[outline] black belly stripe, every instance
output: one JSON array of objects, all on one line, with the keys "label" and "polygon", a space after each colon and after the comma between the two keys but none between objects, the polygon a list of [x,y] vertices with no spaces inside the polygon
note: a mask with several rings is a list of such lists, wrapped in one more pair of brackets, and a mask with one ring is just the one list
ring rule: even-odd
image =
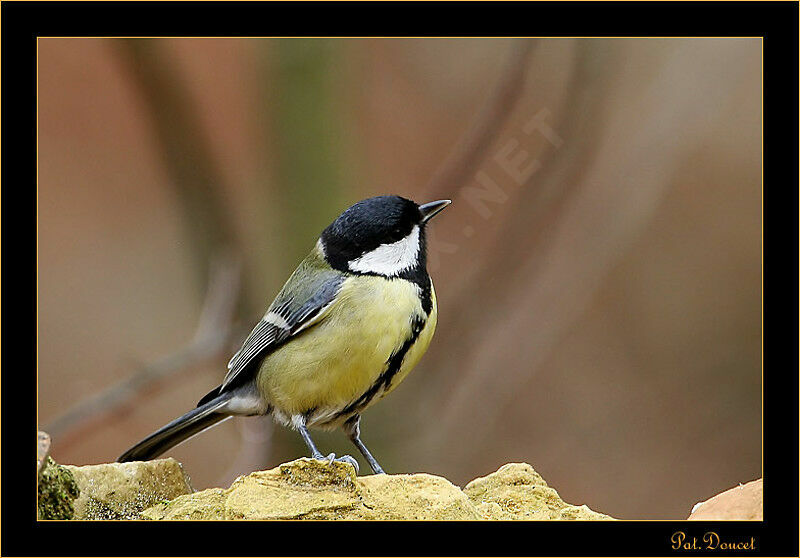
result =
[{"label": "black belly stripe", "polygon": [[400,348],[395,351],[387,361],[387,365],[384,371],[370,387],[367,391],[356,400],[340,411],[332,418],[330,422],[359,412],[367,406],[379,391],[385,391],[390,388],[392,380],[402,366],[403,361],[407,353],[416,341],[421,333],[427,321],[427,317],[415,316],[412,323],[412,332]]}]

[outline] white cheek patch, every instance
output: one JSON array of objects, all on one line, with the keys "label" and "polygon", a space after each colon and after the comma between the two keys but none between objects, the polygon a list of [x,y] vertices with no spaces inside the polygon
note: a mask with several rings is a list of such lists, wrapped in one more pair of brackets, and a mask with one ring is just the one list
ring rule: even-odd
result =
[{"label": "white cheek patch", "polygon": [[392,244],[384,244],[352,261],[348,262],[349,269],[356,272],[373,273],[385,276],[395,276],[412,267],[416,264],[420,248],[419,233],[419,227],[415,225],[411,232],[404,238]]}]

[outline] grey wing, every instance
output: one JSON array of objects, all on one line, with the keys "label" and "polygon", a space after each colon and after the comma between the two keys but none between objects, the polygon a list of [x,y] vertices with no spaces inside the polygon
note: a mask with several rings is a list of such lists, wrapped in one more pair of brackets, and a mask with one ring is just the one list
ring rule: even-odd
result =
[{"label": "grey wing", "polygon": [[255,361],[259,360],[294,335],[318,322],[325,315],[325,311],[329,308],[339,290],[344,279],[343,275],[333,272],[322,275],[302,293],[289,293],[282,290],[266,313],[245,340],[241,348],[231,359],[228,364],[228,371],[219,389],[221,393],[238,378]]}]

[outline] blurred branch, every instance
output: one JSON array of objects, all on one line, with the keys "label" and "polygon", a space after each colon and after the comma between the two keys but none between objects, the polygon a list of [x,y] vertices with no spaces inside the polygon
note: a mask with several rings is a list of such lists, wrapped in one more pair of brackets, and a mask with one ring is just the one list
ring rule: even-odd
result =
[{"label": "blurred branch", "polygon": [[[493,242],[497,249],[487,251],[487,259],[451,305],[459,315],[440,342],[447,345],[458,339],[458,344],[469,348],[455,356],[441,354],[430,363],[429,376],[438,382],[427,405],[454,409],[440,420],[440,427],[419,446],[421,451],[429,450],[454,431],[456,422],[465,418],[455,410],[478,391],[486,401],[485,410],[470,428],[476,433],[484,433],[490,428],[520,384],[528,381],[536,366],[530,363],[527,374],[497,374],[493,368],[474,364],[480,355],[488,354],[485,341],[492,336],[486,333],[515,330],[509,326],[531,295],[540,302],[548,298],[532,295],[541,289],[540,268],[547,259],[547,253],[554,243],[550,235],[564,220],[571,200],[578,196],[583,180],[597,153],[605,123],[604,115],[609,87],[615,76],[611,70],[613,49],[581,40],[576,43],[575,61],[558,121],[554,127],[566,142],[560,149],[554,150],[528,182],[515,204],[520,210],[510,212]],[[564,321],[553,318],[541,323],[535,338],[539,344],[551,346],[566,329]],[[444,385],[457,369],[459,380],[457,390]],[[478,291],[483,302],[479,307],[469,303]],[[485,388],[488,382],[492,382],[492,390]]]},{"label": "blurred branch", "polygon": [[[499,264],[501,260],[512,261],[515,257],[526,258],[532,254],[530,239],[525,243],[511,242],[524,232],[529,239],[532,228],[537,239],[553,225],[552,220],[562,214],[558,209],[578,188],[581,179],[586,173],[597,155],[597,145],[604,129],[608,87],[613,83],[613,74],[609,69],[613,60],[613,48],[582,39],[577,40],[574,67],[566,92],[567,96],[562,106],[559,119],[554,127],[566,142],[558,149],[551,149],[548,157],[542,159],[542,166],[528,179],[516,205],[527,210],[512,212],[494,241],[497,246],[504,246],[517,251],[509,260],[508,252],[497,250],[489,251],[491,261],[483,268],[488,272],[492,264]],[[475,282],[475,288],[488,278],[486,274]],[[514,265],[509,271],[519,268]]]},{"label": "blurred branch", "polygon": [[[106,421],[120,416],[122,409],[126,408],[146,391],[150,394],[165,387],[167,379],[211,359],[219,358],[228,350],[232,339],[236,303],[240,293],[240,265],[229,257],[218,257],[212,266],[208,290],[201,314],[192,339],[183,347],[154,363],[143,367],[139,372],[111,386],[101,393],[78,403],[44,428],[54,438],[68,438],[76,431],[101,420]],[[59,444],[67,444],[66,440],[59,440]]]},{"label": "blurred branch", "polygon": [[235,230],[225,208],[223,189],[224,179],[217,165],[192,97],[164,48],[163,40],[145,39],[127,39],[113,42],[121,60],[131,76],[131,82],[138,91],[149,116],[159,152],[171,179],[169,183],[173,188],[183,214],[184,228],[190,240],[188,244],[192,253],[197,278],[201,281],[207,280],[207,265],[218,254],[233,250],[236,245]]},{"label": "blurred branch", "polygon": [[[52,434],[69,438],[100,420],[119,417],[144,395],[162,389],[181,372],[192,368],[208,360],[222,358],[238,333],[233,327],[241,314],[249,319],[257,312],[252,294],[246,287],[247,274],[243,271],[248,262],[241,258],[233,222],[225,210],[223,176],[217,165],[198,111],[162,40],[131,39],[112,41],[142,100],[145,112],[149,115],[156,142],[180,208],[197,279],[206,293],[201,316],[192,339],[188,344],[97,395],[79,403],[47,427]],[[267,461],[268,446],[260,449],[259,467]]]},{"label": "blurred branch", "polygon": [[[559,209],[576,189],[596,154],[596,143],[603,128],[603,111],[607,86],[613,81],[607,67],[611,53],[588,40],[577,40],[573,67],[566,89],[566,96],[554,128],[566,141],[559,150],[549,150],[549,156],[541,158],[541,167],[530,177],[514,206],[521,209],[509,212],[493,241],[495,249],[487,250],[487,257],[478,270],[456,296],[456,303],[452,306],[461,317],[453,323],[460,325],[441,334],[463,340],[465,335],[470,335],[473,323],[483,324],[472,333],[478,337],[491,319],[502,319],[508,302],[514,298],[514,292],[509,290],[509,283],[515,279],[523,261],[543,256],[536,247],[548,230],[552,229],[561,216]],[[468,303],[477,291],[487,303],[478,308]],[[438,375],[440,366],[431,366],[431,375]],[[534,277],[525,277],[527,285],[534,281]],[[518,238],[525,238],[526,242],[518,242]],[[485,288],[490,283],[493,289]],[[475,346],[467,342],[466,347]]]},{"label": "blurred branch", "polygon": [[536,43],[536,39],[515,39],[502,74],[495,88],[477,116],[471,128],[464,134],[443,163],[433,175],[426,188],[426,199],[452,198],[456,191],[465,184],[482,160],[489,146],[496,137],[513,110],[524,88],[525,76],[530,55]]},{"label": "blurred branch", "polygon": [[[201,270],[216,253],[226,253],[237,245],[234,224],[224,210],[224,180],[221,172],[214,162],[213,152],[202,127],[201,119],[188,90],[178,78],[178,74],[160,43],[149,40],[129,40],[120,42],[120,51],[147,106],[166,166],[172,177],[172,183],[184,214],[184,222],[188,230],[197,268]],[[239,290],[238,314],[250,320],[261,311],[261,300],[247,286],[247,260],[242,260],[241,280],[244,286]],[[250,449],[240,443],[239,452],[247,452],[248,461],[244,468],[249,471],[262,467],[268,462],[270,446],[266,444]],[[271,436],[271,423],[260,421],[253,427],[262,430],[261,437]],[[243,463],[241,456],[234,462]]]},{"label": "blurred branch", "polygon": [[[502,426],[500,420],[515,396],[538,386],[536,377],[583,316],[613,270],[650,225],[672,179],[671,174],[702,141],[704,125],[694,124],[687,133],[685,123],[709,122],[719,89],[714,76],[707,73],[704,62],[662,64],[630,101],[637,108],[619,111],[615,94],[626,64],[615,44],[583,40],[578,43],[576,67],[557,133],[564,137],[564,145],[553,154],[544,173],[536,175],[515,206],[536,210],[510,212],[496,241],[501,248],[490,253],[472,285],[472,293],[482,292],[482,304],[453,305],[464,309],[448,333],[469,349],[439,361],[445,375],[458,377],[458,384],[447,389],[440,385],[438,407],[448,409],[423,447],[430,449],[457,430],[469,432],[471,439],[485,439]],[[692,76],[696,89],[665,94],[678,77]],[[515,346],[507,332],[524,332],[524,347]],[[470,461],[478,445],[461,450],[461,460]],[[509,373],[498,373],[498,362],[505,366]],[[480,400],[481,411],[475,412],[475,401]]]}]

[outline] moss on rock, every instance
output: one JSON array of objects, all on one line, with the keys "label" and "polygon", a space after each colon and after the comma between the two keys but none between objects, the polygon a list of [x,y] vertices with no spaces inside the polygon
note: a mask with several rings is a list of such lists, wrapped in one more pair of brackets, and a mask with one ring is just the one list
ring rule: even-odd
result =
[{"label": "moss on rock", "polygon": [[74,501],[80,496],[80,490],[71,471],[67,468],[57,464],[52,458],[47,457],[43,466],[40,470],[37,491],[37,515],[39,519],[48,520],[65,520],[72,519],[74,515]]}]

